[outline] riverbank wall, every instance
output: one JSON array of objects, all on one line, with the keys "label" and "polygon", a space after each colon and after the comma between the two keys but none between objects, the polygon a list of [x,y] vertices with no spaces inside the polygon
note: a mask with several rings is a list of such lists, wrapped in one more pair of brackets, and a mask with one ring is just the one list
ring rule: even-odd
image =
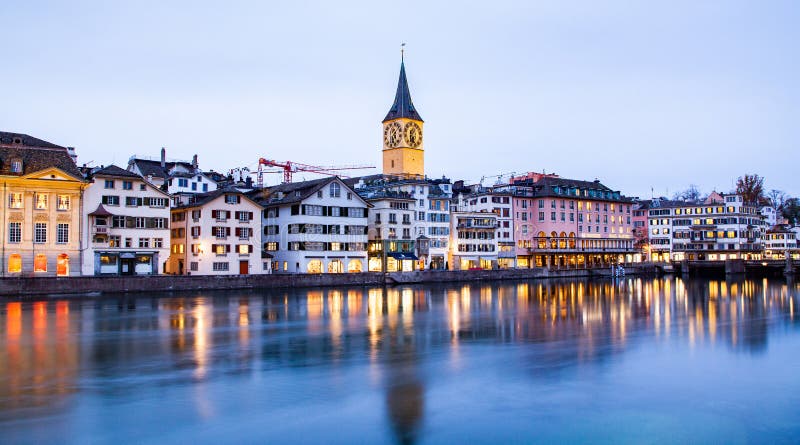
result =
[{"label": "riverbank wall", "polygon": [[[422,271],[385,273],[325,274],[287,274],[208,276],[178,276],[174,275],[101,277],[97,276],[77,277],[25,277],[0,279],[0,296],[15,298],[43,295],[181,291],[286,288],[307,288],[349,286],[378,286],[404,284],[536,279],[592,277],[612,277],[611,268],[595,269],[567,269],[553,270],[542,268],[527,269],[472,270],[454,271]],[[626,275],[657,274],[657,270],[649,266],[631,266],[626,268]]]}]

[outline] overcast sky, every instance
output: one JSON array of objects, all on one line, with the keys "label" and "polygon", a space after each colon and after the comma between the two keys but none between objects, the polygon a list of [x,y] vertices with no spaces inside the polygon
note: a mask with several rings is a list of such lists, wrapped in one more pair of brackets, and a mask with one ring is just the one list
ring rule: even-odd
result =
[{"label": "overcast sky", "polygon": [[189,159],[197,152],[203,169],[255,168],[258,157],[323,165],[364,163],[381,166],[381,122],[393,100],[399,68],[401,42],[407,42],[406,67],[413,100],[425,122],[426,173],[477,182],[481,177],[513,172],[546,171],[577,179],[598,179],[630,196],[670,195],[694,182],[704,192],[731,189],[737,176],[754,172],[766,177],[766,186],[800,195],[796,171],[800,155],[800,1],[648,1],[392,2],[137,2],[48,2],[13,0],[0,3],[1,90],[0,130],[26,133],[61,145],[76,146],[80,163],[125,165],[132,154],[155,157],[165,145],[168,158]]}]

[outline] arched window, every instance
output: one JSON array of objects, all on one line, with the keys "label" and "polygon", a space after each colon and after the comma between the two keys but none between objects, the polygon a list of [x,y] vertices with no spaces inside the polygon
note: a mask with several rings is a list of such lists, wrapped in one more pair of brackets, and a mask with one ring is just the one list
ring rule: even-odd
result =
[{"label": "arched window", "polygon": [[337,182],[333,182],[332,184],[331,182],[329,189],[330,193],[330,197],[340,197],[341,190],[339,189],[341,188],[339,183]]},{"label": "arched window", "polygon": [[34,272],[47,272],[47,259],[46,255],[42,254],[37,254],[34,258]]},{"label": "arched window", "polygon": [[553,231],[552,233],[551,231],[550,248],[552,249],[556,249],[557,247],[557,239],[558,235],[557,232]]},{"label": "arched window", "polygon": [[362,272],[362,262],[359,260],[354,259],[349,261],[348,266],[348,272],[351,273],[357,273]]},{"label": "arched window", "polygon": [[308,262],[307,269],[307,273],[313,273],[317,274],[322,273],[322,261],[320,260],[312,260]]},{"label": "arched window", "polygon": [[22,270],[22,262],[21,255],[17,254],[11,254],[8,261],[8,273],[20,273]]},{"label": "arched window", "polygon": [[567,245],[566,234],[565,232],[561,232],[559,236],[559,248],[561,249],[565,249]]},{"label": "arched window", "polygon": [[69,256],[66,254],[60,254],[57,258],[57,262],[56,267],[57,265],[56,274],[58,276],[69,276]]},{"label": "arched window", "polygon": [[328,273],[341,273],[344,271],[343,264],[341,260],[336,259],[329,262],[328,267]]},{"label": "arched window", "polygon": [[569,248],[571,249],[575,249],[576,247],[576,243],[575,234],[574,232],[570,232],[569,237]]},{"label": "arched window", "polygon": [[537,245],[538,249],[545,249],[546,247],[546,235],[544,232],[540,231],[537,235]]}]

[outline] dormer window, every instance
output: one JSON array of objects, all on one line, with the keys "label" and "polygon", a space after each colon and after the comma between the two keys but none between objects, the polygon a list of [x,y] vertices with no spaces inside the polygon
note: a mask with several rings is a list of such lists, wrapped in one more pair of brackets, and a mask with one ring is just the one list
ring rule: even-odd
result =
[{"label": "dormer window", "polygon": [[330,197],[340,197],[340,187],[339,183],[335,182],[334,182],[330,184]]},{"label": "dormer window", "polygon": [[10,167],[11,173],[22,173],[23,168],[23,164],[21,159],[13,159],[12,161],[11,159]]},{"label": "dormer window", "polygon": [[225,198],[225,202],[228,204],[236,204],[240,203],[240,196],[230,194],[232,195],[226,195]]}]

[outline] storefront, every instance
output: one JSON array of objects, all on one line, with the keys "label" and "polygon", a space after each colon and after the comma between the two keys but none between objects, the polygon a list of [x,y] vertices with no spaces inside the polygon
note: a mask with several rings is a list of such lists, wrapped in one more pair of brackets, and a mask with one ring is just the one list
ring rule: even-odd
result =
[{"label": "storefront", "polygon": [[95,253],[95,275],[152,275],[157,273],[158,253],[151,251],[138,252],[120,251],[108,252],[110,251],[99,251]]}]

